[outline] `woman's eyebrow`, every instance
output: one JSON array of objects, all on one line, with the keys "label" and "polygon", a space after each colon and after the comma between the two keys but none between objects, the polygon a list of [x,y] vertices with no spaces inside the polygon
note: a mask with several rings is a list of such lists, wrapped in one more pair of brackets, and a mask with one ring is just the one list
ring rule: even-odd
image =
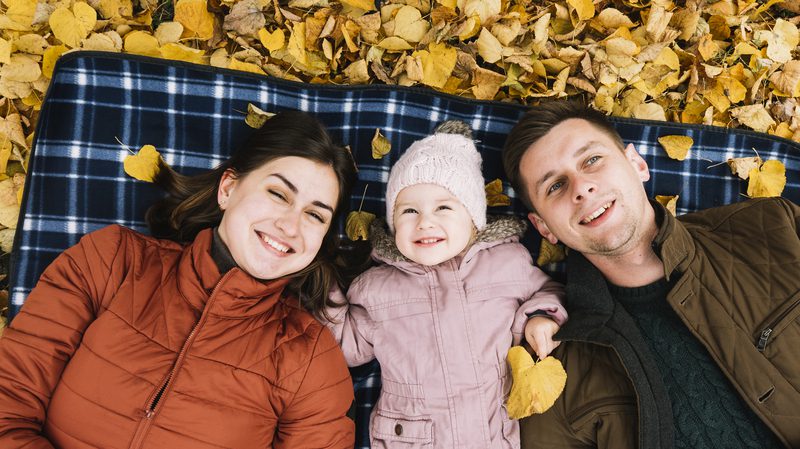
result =
[{"label": "woman's eyebrow", "polygon": [[[273,176],[281,180],[293,193],[297,194],[298,190],[296,186],[285,177],[279,173],[273,173],[268,176]],[[328,210],[332,214],[334,213],[334,209],[329,205],[323,202],[318,200],[313,200],[312,204],[318,207]]]}]

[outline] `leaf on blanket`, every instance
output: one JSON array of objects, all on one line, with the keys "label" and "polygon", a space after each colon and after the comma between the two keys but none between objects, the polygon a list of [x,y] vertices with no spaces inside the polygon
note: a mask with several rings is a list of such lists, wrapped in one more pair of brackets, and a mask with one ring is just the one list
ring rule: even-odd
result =
[{"label": "leaf on blanket", "polygon": [[780,196],[786,184],[785,167],[782,162],[775,160],[767,160],[761,167],[752,169],[749,174],[750,179],[747,192],[748,196],[752,198],[763,197],[775,197]]},{"label": "leaf on blanket", "polygon": [[688,136],[676,135],[670,135],[666,136],[658,137],[658,141],[662,146],[670,158],[678,160],[685,160],[691,147],[694,142],[692,138]]},{"label": "leaf on blanket", "polygon": [[251,127],[257,129],[261,128],[267,120],[273,117],[275,113],[266,112],[251,103],[248,103],[248,110],[245,119],[246,124]]},{"label": "leaf on blanket", "polygon": [[544,238],[542,237],[536,264],[541,267],[553,263],[557,263],[566,259],[566,251],[564,246],[560,242],[554,245]]},{"label": "leaf on blanket", "polygon": [[346,233],[349,239],[353,241],[360,240],[369,240],[369,228],[371,223],[377,217],[373,214],[365,211],[351,211],[346,218]]},{"label": "leaf on blanket", "polygon": [[507,206],[511,204],[511,201],[509,197],[503,193],[502,181],[498,178],[490,182],[485,185],[485,191],[487,206],[491,207],[500,206]]},{"label": "leaf on blanket", "polygon": [[124,160],[123,163],[125,173],[138,180],[149,182],[154,182],[155,178],[161,169],[160,164],[165,163],[160,154],[153,145],[145,145],[134,155],[127,155]]},{"label": "leaf on blanket", "polygon": [[679,199],[679,195],[656,195],[655,200],[662,205],[674,216],[676,215],[676,208],[677,200]]},{"label": "leaf on blanket", "polygon": [[757,156],[751,157],[731,158],[726,161],[731,170],[732,174],[739,176],[742,180],[748,180],[750,173],[753,169],[758,169],[762,164],[761,158]]},{"label": "leaf on blanket", "polygon": [[550,355],[537,363],[522,346],[514,346],[508,350],[507,361],[510,367],[512,376],[512,387],[506,404],[509,418],[514,419],[521,419],[535,413],[541,414],[548,410],[562,393],[566,383],[567,375],[560,361]]},{"label": "leaf on blanket", "polygon": [[381,134],[380,129],[376,129],[375,134],[371,142],[372,156],[375,159],[381,159],[387,154],[391,151],[391,144],[387,138]]}]

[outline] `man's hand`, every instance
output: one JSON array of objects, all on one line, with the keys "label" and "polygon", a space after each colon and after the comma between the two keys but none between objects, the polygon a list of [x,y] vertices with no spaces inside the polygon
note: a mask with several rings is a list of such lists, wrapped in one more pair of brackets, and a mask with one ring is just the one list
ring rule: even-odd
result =
[{"label": "man's hand", "polygon": [[548,356],[550,352],[556,348],[560,343],[553,340],[552,336],[559,330],[560,326],[552,319],[546,316],[534,316],[528,320],[525,326],[525,338],[540,360]]}]

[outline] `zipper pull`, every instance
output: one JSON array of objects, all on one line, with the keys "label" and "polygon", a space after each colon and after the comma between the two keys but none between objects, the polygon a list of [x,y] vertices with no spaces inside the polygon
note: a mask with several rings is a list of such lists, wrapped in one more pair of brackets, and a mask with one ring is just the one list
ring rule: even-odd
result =
[{"label": "zipper pull", "polygon": [[146,409],[145,412],[145,418],[147,419],[151,419],[154,415],[154,410],[150,409]]},{"label": "zipper pull", "polygon": [[769,337],[773,330],[772,328],[767,328],[763,330],[757,343],[757,348],[759,352],[763,352],[768,342]]}]

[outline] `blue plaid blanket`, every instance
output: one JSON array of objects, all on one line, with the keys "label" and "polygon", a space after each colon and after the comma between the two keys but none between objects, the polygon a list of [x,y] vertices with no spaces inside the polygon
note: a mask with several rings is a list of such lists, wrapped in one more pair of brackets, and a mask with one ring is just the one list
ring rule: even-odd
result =
[{"label": "blue plaid blanket", "polygon": [[[12,318],[46,266],[64,249],[76,243],[82,235],[115,222],[145,232],[144,211],[162,192],[157,188],[124,175],[122,159],[145,144],[153,144],[176,170],[188,174],[213,167],[244,139],[249,131],[244,119],[248,102],[270,112],[296,108],[317,114],[338,141],[350,146],[359,168],[359,179],[349,206],[357,208],[365,185],[370,184],[363,208],[383,216],[383,196],[390,166],[412,142],[428,134],[440,120],[459,119],[471,124],[484,160],[485,180],[504,178],[500,154],[506,135],[525,109],[521,105],[470,100],[422,89],[379,85],[357,86],[309,85],[233,71],[135,56],[92,52],[76,52],[60,58],[39,118],[11,267],[11,314]],[[741,200],[748,187],[720,163],[731,157],[752,156],[754,148],[763,159],[779,159],[787,166],[787,185],[783,196],[800,203],[800,146],[790,141],[748,131],[612,118],[625,142],[634,144],[650,166],[652,178],[647,184],[648,194],[680,195],[677,212],[682,213]],[[357,447],[368,447],[368,417],[380,388],[379,366],[375,362],[352,370],[356,395]],[[691,136],[695,142],[687,161],[670,160],[657,142],[657,137],[677,134]],[[377,128],[391,141],[391,153],[379,161],[371,157],[371,141]],[[516,201],[511,207],[490,209],[490,213],[524,213],[523,207]],[[538,248],[538,235],[528,239],[533,252]],[[513,192],[505,182],[506,192],[513,198]]]}]

